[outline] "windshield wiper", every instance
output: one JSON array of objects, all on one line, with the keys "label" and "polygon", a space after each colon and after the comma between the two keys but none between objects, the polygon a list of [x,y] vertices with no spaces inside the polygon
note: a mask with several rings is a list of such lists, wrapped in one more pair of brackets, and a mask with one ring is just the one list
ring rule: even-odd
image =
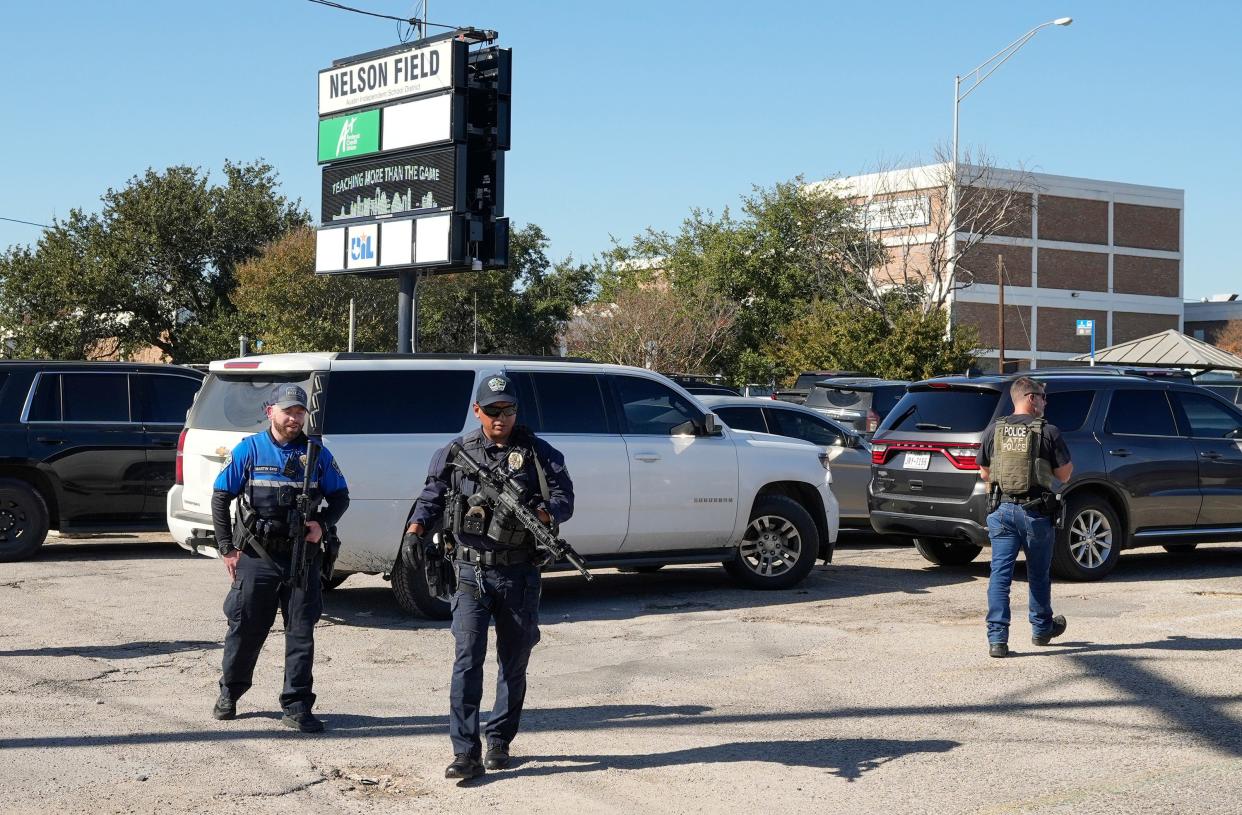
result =
[{"label": "windshield wiper", "polygon": [[917,422],[915,426],[917,429],[926,430],[951,431],[951,427],[931,422]]}]

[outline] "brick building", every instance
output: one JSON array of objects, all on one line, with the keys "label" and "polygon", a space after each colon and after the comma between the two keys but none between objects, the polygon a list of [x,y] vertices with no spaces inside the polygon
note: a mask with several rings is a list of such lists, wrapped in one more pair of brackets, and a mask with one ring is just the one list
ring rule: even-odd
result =
[{"label": "brick building", "polygon": [[1214,344],[1228,323],[1234,321],[1242,321],[1242,301],[1237,293],[1210,296],[1199,301],[1187,301],[1184,305],[1184,331],[1194,338]]},{"label": "brick building", "polygon": [[[1076,320],[1095,319],[1097,349],[1171,328],[1183,329],[1183,190],[1042,174],[964,167],[958,230],[963,236],[987,217],[970,217],[972,191],[984,211],[1001,197],[977,192],[980,187],[1006,191],[1009,208],[1003,224],[960,258],[953,276],[959,285],[947,297],[953,323],[974,325],[980,333],[980,368],[996,370],[999,339],[997,255],[1003,257],[1005,274],[1005,358],[1021,367],[1060,364],[1090,350],[1090,337],[1076,335]],[[944,256],[951,229],[947,222],[946,189],[950,171],[945,164],[826,181],[838,193],[862,203],[868,227],[889,247],[890,263],[876,272],[878,279],[901,279],[900,271],[927,265],[929,256]]]}]

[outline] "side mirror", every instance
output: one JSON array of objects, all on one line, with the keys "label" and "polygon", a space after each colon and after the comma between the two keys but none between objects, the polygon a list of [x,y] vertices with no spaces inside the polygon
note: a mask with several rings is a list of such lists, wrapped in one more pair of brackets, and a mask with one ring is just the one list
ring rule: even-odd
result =
[{"label": "side mirror", "polygon": [[722,426],[717,416],[713,413],[709,412],[704,416],[703,434],[706,436],[723,436]]}]

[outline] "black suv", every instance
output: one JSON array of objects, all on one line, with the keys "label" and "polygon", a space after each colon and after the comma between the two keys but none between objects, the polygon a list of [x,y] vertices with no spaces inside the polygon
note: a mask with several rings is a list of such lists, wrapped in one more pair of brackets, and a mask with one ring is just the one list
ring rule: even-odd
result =
[{"label": "black suv", "polygon": [[[1081,580],[1101,579],[1114,568],[1121,549],[1156,544],[1172,551],[1188,551],[1200,542],[1238,540],[1242,531],[1242,412],[1218,395],[1168,372],[1098,367],[1028,371],[1027,375],[1045,383],[1048,395],[1046,418],[1062,430],[1072,455],[1074,474],[1064,489],[1068,517],[1056,540],[1052,569],[1060,577]],[[952,376],[915,383],[882,423],[873,438],[872,478],[868,497],[872,526],[880,533],[913,536],[920,554],[936,564],[971,562],[988,543],[986,486],[979,479],[976,457],[985,428],[993,418],[1013,412],[1008,388],[1017,375],[972,377]]]},{"label": "black suv", "polygon": [[165,529],[165,494],[174,482],[177,444],[188,410],[204,376],[197,371],[173,365],[92,362],[0,362],[0,562],[30,558],[42,544],[50,527],[67,532],[139,531]]}]

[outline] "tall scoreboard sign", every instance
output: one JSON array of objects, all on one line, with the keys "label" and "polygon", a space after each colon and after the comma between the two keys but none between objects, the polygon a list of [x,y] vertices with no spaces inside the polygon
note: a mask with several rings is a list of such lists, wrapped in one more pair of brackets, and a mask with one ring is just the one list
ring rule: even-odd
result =
[{"label": "tall scoreboard sign", "polygon": [[494,46],[495,33],[464,29],[442,36],[340,60],[318,74],[318,160],[322,167],[321,225],[317,237],[316,272],[325,274],[352,273],[386,276],[410,269],[440,274],[475,268],[501,268],[508,265],[508,220],[503,216],[504,156],[510,144],[511,51]]}]

